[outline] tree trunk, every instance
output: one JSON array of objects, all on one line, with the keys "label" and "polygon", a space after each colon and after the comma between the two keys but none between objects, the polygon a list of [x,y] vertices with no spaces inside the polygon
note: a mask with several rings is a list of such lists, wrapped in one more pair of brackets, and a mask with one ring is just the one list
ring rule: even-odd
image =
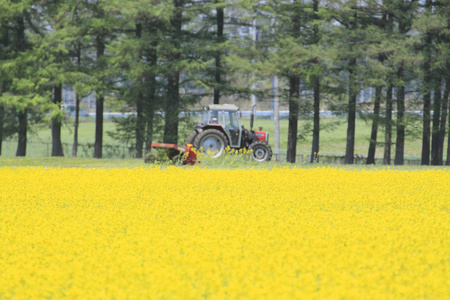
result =
[{"label": "tree trunk", "polygon": [[180,108],[180,100],[179,87],[180,73],[177,66],[181,57],[179,50],[181,45],[182,12],[181,8],[183,0],[174,0],[175,8],[174,14],[171,23],[173,28],[172,41],[175,50],[170,55],[172,65],[174,66],[171,72],[168,76],[167,93],[165,112],[166,112],[165,118],[164,135],[164,143],[170,143],[177,144],[178,140],[178,128],[179,120],[178,116]]},{"label": "tree trunk", "polygon": [[318,76],[314,76],[312,80],[313,80],[314,104],[313,128],[313,132],[312,147],[310,163],[313,163],[315,159],[318,163],[319,158],[318,157],[319,149],[320,127],[320,79]]},{"label": "tree trunk", "polygon": [[441,101],[442,92],[441,91],[441,76],[436,76],[434,84],[435,85],[434,90],[433,108],[432,125],[432,131],[431,154],[431,165],[439,165],[439,145],[440,129]]},{"label": "tree trunk", "polygon": [[[149,83],[149,88],[148,93],[145,98],[146,98],[144,105],[146,120],[146,131],[145,148],[145,152],[148,153],[151,151],[151,144],[153,139],[154,123],[154,119],[156,96],[156,77],[151,74],[147,80]],[[156,65],[156,49],[154,53],[155,54],[152,60]]]},{"label": "tree trunk", "polygon": [[[300,85],[300,79],[299,75],[295,74],[291,74],[288,78],[289,82],[289,103],[288,132],[287,155],[287,162],[295,163],[296,159],[296,152],[298,136],[298,125],[299,107]],[[299,10],[296,6],[300,4],[300,2],[295,0],[293,2],[293,15],[292,19],[291,36],[297,39],[300,37],[300,19]]]},{"label": "tree trunk", "polygon": [[[422,88],[424,92],[423,99],[423,125],[422,146],[421,161],[421,165],[430,165],[430,151],[431,111],[431,83],[432,79],[431,70],[431,64],[432,56],[431,52],[432,42],[432,34],[429,30],[425,33],[424,50],[424,58],[423,71],[424,75]],[[427,11],[431,11],[432,0],[427,0],[425,6]]]},{"label": "tree trunk", "polygon": [[143,154],[143,149],[145,138],[145,129],[146,123],[144,115],[144,101],[142,93],[141,92],[138,98],[136,107],[137,111],[137,115],[135,132],[136,136],[136,158],[142,158]]},{"label": "tree trunk", "polygon": [[[5,114],[5,106],[1,104],[0,105],[0,157],[2,154],[2,145],[4,138],[4,132]],[[1,96],[6,90],[6,82],[2,82],[1,86],[0,95]]]},{"label": "tree trunk", "polygon": [[351,57],[349,64],[349,89],[348,93],[349,98],[348,103],[348,117],[347,138],[345,158],[344,164],[353,164],[354,160],[354,152],[355,136],[356,114],[356,101],[357,93],[356,84],[357,86],[355,75],[356,59]]},{"label": "tree trunk", "polygon": [[366,159],[366,164],[375,164],[375,157],[377,141],[378,126],[379,122],[379,118],[381,99],[382,87],[378,85],[375,89],[375,96],[374,107],[373,120],[371,134],[367,160]]},{"label": "tree trunk", "polygon": [[[1,28],[0,35],[0,41],[1,45],[0,45],[3,49],[7,49],[9,45],[9,35],[7,26],[6,22],[2,22],[1,25],[0,30]],[[0,105],[0,157],[2,153],[2,145],[4,137],[4,126],[5,106],[1,104]],[[0,92],[0,96],[5,92],[6,92],[7,83],[3,79],[0,83],[0,88],[1,88]],[[0,57],[2,60],[7,59],[7,55],[6,51],[0,51]]]},{"label": "tree trunk", "polygon": [[[314,101],[313,132],[312,146],[310,162],[311,163],[315,162],[313,161],[319,162],[319,152],[320,130],[320,77],[316,74],[312,79],[313,85]],[[313,18],[314,20],[318,20],[318,13],[317,15],[319,4],[319,0],[313,0],[313,9],[314,13]],[[318,25],[314,25],[313,30],[314,38],[314,42],[316,45],[319,41],[319,29]],[[316,59],[315,64],[318,64],[318,61]]]},{"label": "tree trunk", "polygon": [[165,128],[164,126],[164,143],[170,143],[177,144],[178,140],[178,118],[180,101],[179,100],[179,72],[173,72],[175,73],[168,78],[168,87],[166,103]]},{"label": "tree trunk", "polygon": [[[445,135],[447,127],[448,106],[449,102],[450,84],[450,76],[446,75],[445,76],[445,88],[444,95],[442,99],[442,113],[440,122],[439,135],[439,146],[438,153],[439,165],[443,165],[443,155],[444,147]],[[447,70],[449,69],[448,67]]]},{"label": "tree trunk", "polygon": [[[442,160],[439,156],[440,140],[441,135],[440,133],[441,119],[442,93],[442,81],[443,75],[437,71],[433,73],[433,83],[434,91],[433,108],[432,125],[431,156],[431,165],[441,165]],[[436,35],[437,40],[436,43],[442,45],[442,41],[439,34],[437,32]],[[435,55],[439,57],[439,49],[436,49]]]},{"label": "tree trunk", "polygon": [[[450,62],[447,58],[446,66],[445,81],[445,92],[443,100],[443,115],[441,121],[441,126],[440,130],[441,132],[441,136],[440,143],[443,145],[441,146],[440,147],[443,154],[443,148],[445,137],[445,133],[448,128],[446,120],[448,115],[449,103],[450,81]],[[449,137],[447,138],[448,142],[447,149],[447,154],[446,165],[450,165],[450,130],[448,130]],[[447,18],[447,29],[450,29],[450,18]],[[448,36],[445,41],[447,42],[448,40]],[[449,124],[450,122],[450,117],[449,119]],[[443,156],[442,159],[443,161]]]},{"label": "tree trunk", "polygon": [[[425,75],[424,82],[424,86],[425,91],[423,97],[423,127],[422,144],[421,165],[429,165],[430,161],[430,130],[431,132],[430,123],[430,119],[431,111],[430,113],[431,101],[431,94],[429,89],[429,85],[430,81],[429,75]],[[428,63],[426,63],[428,66],[424,68],[430,70]]]},{"label": "tree trunk", "polygon": [[146,140],[145,149],[146,153],[149,153],[151,150],[151,146],[153,139],[154,116],[154,112],[153,105],[149,104],[146,110],[147,117],[146,130]]},{"label": "tree trunk", "polygon": [[[28,124],[27,107],[18,111],[18,119],[19,123],[18,134],[18,144],[16,154],[16,156],[26,156],[27,130]],[[17,34],[18,52],[24,52],[26,49],[25,30],[25,26],[24,22],[23,15],[20,15],[17,19]]]},{"label": "tree trunk", "polygon": [[96,105],[96,120],[95,135],[94,154],[94,158],[102,158],[103,138],[103,118],[104,104],[104,100],[103,91],[98,90],[97,92]]},{"label": "tree trunk", "polygon": [[19,123],[18,132],[18,144],[16,154],[16,156],[26,156],[27,131],[28,123],[27,113],[27,109],[25,109],[21,111],[18,111],[18,119]]},{"label": "tree trunk", "polygon": [[392,97],[393,95],[392,91],[393,87],[390,83],[387,88],[386,95],[386,111],[385,138],[384,153],[383,160],[383,164],[388,165],[390,165],[391,161],[391,157],[392,135],[392,109],[393,101]]},{"label": "tree trunk", "polygon": [[447,157],[445,165],[450,166],[450,130],[448,131],[447,144]]},{"label": "tree trunk", "polygon": [[[79,95],[80,94],[76,93],[76,110],[74,126],[74,136],[72,150],[72,157],[77,157],[78,143],[78,136],[79,120],[80,100]],[[81,44],[78,44],[76,49],[77,53],[77,65],[79,69],[81,65]]]},{"label": "tree trunk", "polygon": [[[104,101],[104,92],[103,88],[96,90],[96,122],[95,133],[94,154],[94,158],[102,158],[103,138],[103,123]],[[99,65],[103,65],[102,61],[104,56],[105,46],[104,37],[99,34],[96,38],[97,58],[97,62]]]},{"label": "tree trunk", "polygon": [[[405,87],[403,83],[402,85],[397,87],[397,128],[396,145],[396,149],[394,163],[396,165],[404,165],[404,153],[405,131],[404,117],[405,115]],[[403,67],[401,66],[398,71],[398,77],[401,81],[403,79],[404,75]]]},{"label": "tree trunk", "polygon": [[[146,121],[145,123],[144,104],[144,96],[142,91],[142,87],[139,87],[140,90],[137,98],[136,109],[137,114],[136,115],[136,128],[135,126],[136,143],[135,147],[136,153],[136,158],[143,158],[143,149],[145,138],[145,129]],[[142,24],[138,23],[136,25],[136,35],[137,39],[141,39],[142,35]],[[143,56],[140,52],[139,57]],[[145,80],[144,82],[143,84],[145,84]]]},{"label": "tree trunk", "polygon": [[[151,150],[151,145],[153,138],[154,116],[155,109],[156,103],[156,75],[151,71],[146,77],[146,82],[148,82],[145,98],[146,100],[144,104],[145,113],[146,117],[146,133],[145,150],[148,154]],[[147,54],[147,61],[150,65],[152,70],[156,67],[158,58],[157,47],[158,43],[156,38],[151,44],[150,49]],[[149,28],[149,33],[156,36],[157,32],[157,27],[150,23]]]},{"label": "tree trunk", "polygon": [[288,133],[287,156],[287,162],[295,163],[296,159],[296,152],[298,129],[299,102],[299,88],[300,80],[298,76],[292,75],[289,79],[289,106]]},{"label": "tree trunk", "polygon": [[[2,154],[2,143],[4,138],[3,134],[4,128],[4,119],[5,111],[4,106],[0,104],[0,157]],[[1,97],[1,92],[0,95]]]},{"label": "tree trunk", "polygon": [[[221,81],[222,65],[221,58],[222,52],[220,49],[216,51],[215,58],[215,78],[214,97],[213,104],[219,104],[220,100],[220,87],[222,83]],[[224,19],[224,8],[217,8],[216,12],[217,32],[217,45],[219,46],[223,41]]]},{"label": "tree trunk", "polygon": [[[57,116],[52,118],[51,122],[52,140],[52,151],[51,155],[54,156],[64,156],[63,151],[61,140],[61,116]],[[62,84],[59,84],[54,87],[53,98],[53,103],[57,105],[59,110],[61,109],[62,97]]]}]

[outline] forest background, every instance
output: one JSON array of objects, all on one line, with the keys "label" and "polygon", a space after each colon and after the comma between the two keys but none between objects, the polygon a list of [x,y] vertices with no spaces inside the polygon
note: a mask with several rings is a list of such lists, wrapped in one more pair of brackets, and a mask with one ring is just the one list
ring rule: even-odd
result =
[{"label": "forest background", "polygon": [[[287,162],[295,162],[298,142],[307,137],[312,139],[310,161],[314,161],[319,151],[321,133],[331,130],[344,119],[346,130],[345,164],[355,163],[355,131],[358,117],[370,123],[371,130],[366,164],[374,164],[376,148],[383,152],[383,164],[405,164],[405,140],[421,137],[421,165],[450,165],[449,132],[448,103],[450,87],[450,1],[352,0],[348,1],[294,0],[240,1],[224,0],[196,1],[180,0],[38,1],[0,0],[0,156],[3,140],[17,139],[16,156],[26,156],[29,132],[40,126],[51,126],[51,156],[64,156],[60,130],[66,120],[62,104],[64,91],[73,91],[75,102],[72,156],[78,156],[79,109],[86,97],[95,96],[95,141],[93,146],[93,158],[103,158],[104,122],[105,103],[128,113],[126,117],[115,119],[117,129],[110,136],[128,144],[137,158],[143,157],[156,137],[168,143],[183,143],[180,126],[192,123],[193,112],[206,103],[236,103],[244,110],[250,110],[253,103],[264,110],[272,110],[276,119],[280,110],[288,111]],[[337,121],[324,120],[324,114],[340,115]],[[361,96],[369,91],[370,97]]]}]

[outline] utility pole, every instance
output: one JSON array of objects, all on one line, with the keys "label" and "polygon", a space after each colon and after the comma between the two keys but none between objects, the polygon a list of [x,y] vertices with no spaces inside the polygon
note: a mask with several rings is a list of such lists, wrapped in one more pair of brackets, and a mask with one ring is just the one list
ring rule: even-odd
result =
[{"label": "utility pole", "polygon": [[[256,39],[256,18],[253,19],[252,28],[252,36],[253,46],[255,49]],[[256,104],[256,97],[252,92],[251,97],[251,104],[253,108]],[[253,92],[256,88],[256,84],[257,83],[253,82],[251,88]],[[252,76],[253,81],[254,80],[254,76]]]}]

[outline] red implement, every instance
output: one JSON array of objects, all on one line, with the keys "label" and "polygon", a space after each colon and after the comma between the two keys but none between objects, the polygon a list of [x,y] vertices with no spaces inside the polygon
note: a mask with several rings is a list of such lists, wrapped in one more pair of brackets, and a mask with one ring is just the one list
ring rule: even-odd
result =
[{"label": "red implement", "polygon": [[151,146],[155,148],[165,148],[174,149],[188,155],[185,155],[186,159],[184,163],[189,165],[193,165],[197,162],[197,158],[195,153],[192,149],[192,145],[181,146],[173,144],[161,143],[152,143]]}]

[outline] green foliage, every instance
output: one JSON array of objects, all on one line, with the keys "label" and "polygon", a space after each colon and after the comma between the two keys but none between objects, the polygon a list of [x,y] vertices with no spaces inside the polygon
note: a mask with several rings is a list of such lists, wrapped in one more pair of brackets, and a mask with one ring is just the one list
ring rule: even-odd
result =
[{"label": "green foliage", "polygon": [[[269,81],[276,74],[280,79],[279,95],[283,107],[292,99],[289,80],[296,77],[301,93],[297,100],[301,116],[310,123],[314,99],[311,95],[316,79],[320,76],[321,110],[333,110],[344,115],[349,111],[348,97],[368,88],[392,85],[396,90],[406,86],[406,109],[421,109],[422,96],[436,90],[449,74],[450,34],[450,11],[448,1],[351,1],[335,0],[327,1],[285,0],[251,1],[218,0],[208,1],[175,0],[45,1],[0,1],[0,103],[8,113],[3,125],[3,139],[19,128],[14,113],[26,111],[33,116],[32,121],[47,124],[52,120],[63,120],[63,114],[53,96],[53,88],[61,84],[73,87],[79,98],[95,92],[126,112],[140,112],[139,117],[116,120],[118,131],[109,136],[132,147],[144,139],[162,139],[162,127],[168,124],[179,129],[178,136],[182,141],[192,128],[192,118],[178,117],[180,111],[188,111],[200,103],[210,103],[215,95],[222,103],[247,100],[252,93],[257,96],[260,104],[267,107],[272,96]],[[416,137],[422,129],[416,116],[407,115],[403,120],[393,122],[393,126],[405,125],[408,137]],[[311,127],[307,125],[299,129],[300,144],[311,135]],[[359,111],[373,110],[372,100],[356,106]],[[385,89],[382,89],[381,108],[385,106]],[[380,117],[380,126],[391,122]],[[371,114],[362,116],[371,121],[376,118]],[[160,120],[159,112],[164,112],[165,120]],[[257,41],[253,40],[254,29],[258,34]],[[224,26],[220,27],[222,11]]]}]

